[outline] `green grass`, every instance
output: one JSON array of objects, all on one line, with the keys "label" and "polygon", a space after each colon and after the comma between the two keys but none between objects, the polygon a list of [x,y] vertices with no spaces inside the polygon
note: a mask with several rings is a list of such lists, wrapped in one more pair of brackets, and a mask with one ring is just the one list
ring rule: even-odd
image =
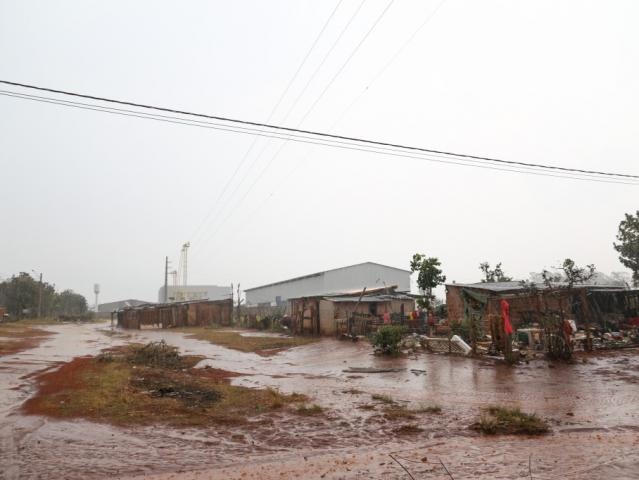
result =
[{"label": "green grass", "polygon": [[[81,357],[62,365],[60,369],[42,374],[38,379],[38,393],[24,404],[25,412],[59,418],[83,418],[121,425],[167,424],[177,426],[205,426],[213,424],[238,424],[246,422],[250,417],[281,409],[289,405],[307,401],[307,397],[299,394],[285,395],[273,389],[256,389],[230,385],[228,378],[237,374],[216,369],[198,369],[192,368],[201,358],[193,356],[173,356],[173,347],[164,344],[154,343],[145,346],[133,346],[116,348],[97,357]],[[315,407],[310,407],[310,414],[315,414]],[[165,354],[169,361],[161,360]]]},{"label": "green grass", "polygon": [[243,336],[237,331],[217,328],[199,327],[192,328],[183,328],[178,330],[190,335],[190,337],[244,352],[253,352],[264,356],[273,354],[285,349],[317,342],[320,339],[316,337],[275,337]]},{"label": "green grass", "polygon": [[319,415],[324,413],[324,409],[320,405],[314,404],[310,406],[305,405],[301,405],[297,407],[296,412],[297,414],[306,416]]},{"label": "green grass", "polygon": [[372,400],[378,401],[387,404],[391,404],[395,403],[394,399],[391,396],[382,394],[372,394],[371,396]]},{"label": "green grass", "polygon": [[530,414],[523,412],[518,408],[510,408],[498,406],[489,406],[484,411],[478,422],[474,423],[471,428],[486,434],[516,434],[539,435],[549,432],[549,426],[546,421],[534,414]]},{"label": "green grass", "polygon": [[415,415],[427,413],[432,414],[441,413],[441,407],[437,406],[422,406],[415,408],[410,408],[402,405],[390,404],[383,409],[383,416],[388,420],[411,419],[417,418]]}]

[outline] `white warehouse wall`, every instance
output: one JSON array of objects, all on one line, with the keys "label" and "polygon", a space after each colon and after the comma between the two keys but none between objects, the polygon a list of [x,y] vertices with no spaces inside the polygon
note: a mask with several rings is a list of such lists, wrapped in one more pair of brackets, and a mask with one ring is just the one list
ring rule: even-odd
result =
[{"label": "white warehouse wall", "polygon": [[[211,300],[221,300],[231,298],[231,286],[201,285],[175,286],[168,285],[168,302],[174,302],[196,300],[202,300],[206,299]],[[159,289],[158,296],[158,302],[164,302],[164,285]]]},{"label": "white warehouse wall", "polygon": [[367,287],[369,289],[397,285],[399,291],[410,292],[410,275],[409,271],[370,262],[360,264],[322,272],[252,289],[245,291],[247,304],[254,305],[261,303],[275,303],[278,296],[284,301],[290,298],[354,291]]}]

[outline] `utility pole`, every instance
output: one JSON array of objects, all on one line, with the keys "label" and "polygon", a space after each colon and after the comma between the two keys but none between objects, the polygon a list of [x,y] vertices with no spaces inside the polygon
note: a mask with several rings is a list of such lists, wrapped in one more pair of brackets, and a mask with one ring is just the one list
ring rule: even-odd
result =
[{"label": "utility pole", "polygon": [[168,303],[168,269],[169,263],[168,256],[166,256],[165,259],[165,264],[164,285],[164,303]]},{"label": "utility pole", "polygon": [[182,270],[183,276],[183,285],[185,288],[188,284],[188,249],[190,246],[190,242],[186,242],[182,247],[183,263],[182,261],[183,272]]},{"label": "utility pole", "polygon": [[43,276],[41,272],[39,275],[39,284],[38,305],[38,318],[41,318],[42,312],[42,285],[43,287],[42,278]]},{"label": "utility pole", "polygon": [[241,318],[241,313],[240,308],[242,301],[240,297],[240,284],[238,281],[237,290],[237,321],[239,325]]}]

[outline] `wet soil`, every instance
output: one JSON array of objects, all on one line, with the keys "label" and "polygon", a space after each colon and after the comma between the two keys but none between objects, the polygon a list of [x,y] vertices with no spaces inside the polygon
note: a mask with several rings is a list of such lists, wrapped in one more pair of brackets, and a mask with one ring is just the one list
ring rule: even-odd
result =
[{"label": "wet soil", "polygon": [[[103,478],[107,476],[167,479],[286,478],[409,478],[405,468],[418,478],[453,478],[531,478],[555,478],[622,479],[639,478],[639,389],[632,379],[639,368],[639,355],[636,349],[590,356],[585,361],[552,365],[540,360],[512,368],[460,357],[422,354],[389,359],[373,356],[367,342],[351,343],[327,339],[266,357],[229,349],[191,338],[179,332],[147,330],[105,335],[104,324],[47,326],[58,333],[35,348],[0,359],[0,462],[3,478]],[[242,425],[218,425],[202,428],[173,428],[160,425],[125,428],[79,420],[54,420],[47,417],[23,415],[20,407],[34,392],[33,374],[80,356],[97,354],[101,349],[131,342],[143,343],[162,339],[181,348],[180,353],[206,357],[198,365],[203,373],[215,369],[242,374],[228,379],[235,385],[278,388],[283,393],[303,393],[325,410],[322,415],[305,417],[281,411]],[[551,423],[552,434],[540,437],[483,436],[468,429],[486,405],[507,405],[540,415]],[[424,406],[441,405],[441,413],[418,413],[412,418],[385,418],[386,403],[372,398],[390,397],[395,404],[414,409]],[[349,367],[392,370],[387,372],[348,374]]]}]

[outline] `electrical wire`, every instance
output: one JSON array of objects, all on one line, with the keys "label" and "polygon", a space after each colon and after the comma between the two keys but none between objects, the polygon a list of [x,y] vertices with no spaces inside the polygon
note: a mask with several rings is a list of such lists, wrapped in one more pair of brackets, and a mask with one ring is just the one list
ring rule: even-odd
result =
[{"label": "electrical wire", "polygon": [[[371,26],[357,44],[321,92],[316,98],[314,102],[308,109],[304,115],[297,124],[297,127],[301,126],[306,119],[314,110],[323,97],[353,58],[370,35],[381,21],[393,4],[395,0],[390,0],[386,6],[376,18]],[[234,209],[229,212],[222,222],[218,227],[222,226],[226,221],[232,215],[234,210],[238,208],[269,169],[283,150],[287,144],[287,140],[279,147],[254,180],[242,197],[238,203],[236,203]]]},{"label": "electrical wire", "polygon": [[[280,123],[285,123],[325,63],[341,40],[344,35],[362,8],[366,0],[361,1],[324,55],[322,59],[313,72],[285,114]],[[231,193],[217,211],[220,212],[226,207],[247,179],[249,174],[270,145],[270,142],[265,144],[256,157],[254,157],[244,174]],[[284,147],[282,143],[268,162],[265,168],[260,171],[257,178],[260,179],[276,158]],[[247,195],[246,193],[240,201],[233,206],[235,210]],[[217,227],[216,223],[219,217],[217,214],[211,224]],[[211,237],[216,233],[211,233],[204,242],[208,242]],[[254,181],[249,187],[249,191],[251,191],[256,182]]]},{"label": "electrical wire", "polygon": [[[267,118],[266,123],[269,123],[294,83],[308,59],[320,40],[335,14],[343,2],[343,0],[339,0],[324,23],[322,27],[291,78]],[[255,136],[253,140],[246,152],[219,194],[214,203],[212,208],[208,211],[203,220],[189,238],[195,240],[203,227],[217,209],[220,201],[230,186],[258,141],[259,137]],[[196,242],[193,246],[197,246]]]},{"label": "electrical wire", "polygon": [[439,163],[482,168],[493,170],[530,174],[560,178],[632,185],[639,185],[631,180],[627,182],[625,178],[600,178],[593,174],[572,174],[561,172],[552,173],[532,167],[510,166],[496,166],[485,160],[479,160],[453,157],[449,155],[414,152],[405,152],[401,150],[354,143],[334,141],[316,137],[287,134],[243,127],[232,126],[197,120],[178,119],[179,117],[156,116],[147,113],[133,114],[131,110],[117,109],[113,107],[89,106],[75,102],[48,98],[0,90],[0,95],[52,104],[126,116],[147,119],[230,132],[255,135],[287,141],[292,141],[314,145],[387,155],[404,158],[422,159]]},{"label": "electrical wire", "polygon": [[638,175],[589,170],[565,167],[545,164],[539,164],[499,159],[475,155],[458,153],[379,141],[369,139],[332,134],[321,132],[288,127],[225,117],[185,111],[163,107],[142,104],[60,90],[8,81],[0,79],[0,83],[70,96],[154,110],[221,121],[230,123],[260,127],[286,132],[307,134],[330,139],[345,140],[379,146],[390,147],[428,153],[434,153],[470,159],[484,160],[497,163],[542,168],[577,173],[586,173],[607,176],[639,179]]},{"label": "electrical wire", "polygon": [[0,95],[82,109],[178,124],[244,134],[255,135],[287,141],[292,141],[314,145],[387,155],[404,158],[420,159],[439,163],[490,169],[494,170],[580,180],[631,185],[639,185],[632,180],[628,181],[624,178],[600,178],[593,174],[573,174],[562,172],[552,172],[526,167],[508,165],[504,166],[498,166],[491,164],[486,160],[479,160],[464,158],[456,158],[449,155],[414,152],[406,152],[401,150],[347,142],[339,142],[322,138],[310,137],[253,129],[197,120],[175,119],[180,117],[159,116],[159,119],[148,113],[132,114],[130,110],[116,109],[112,107],[95,106],[91,107],[76,102],[54,99],[45,99],[31,95],[12,93],[0,90]]}]

